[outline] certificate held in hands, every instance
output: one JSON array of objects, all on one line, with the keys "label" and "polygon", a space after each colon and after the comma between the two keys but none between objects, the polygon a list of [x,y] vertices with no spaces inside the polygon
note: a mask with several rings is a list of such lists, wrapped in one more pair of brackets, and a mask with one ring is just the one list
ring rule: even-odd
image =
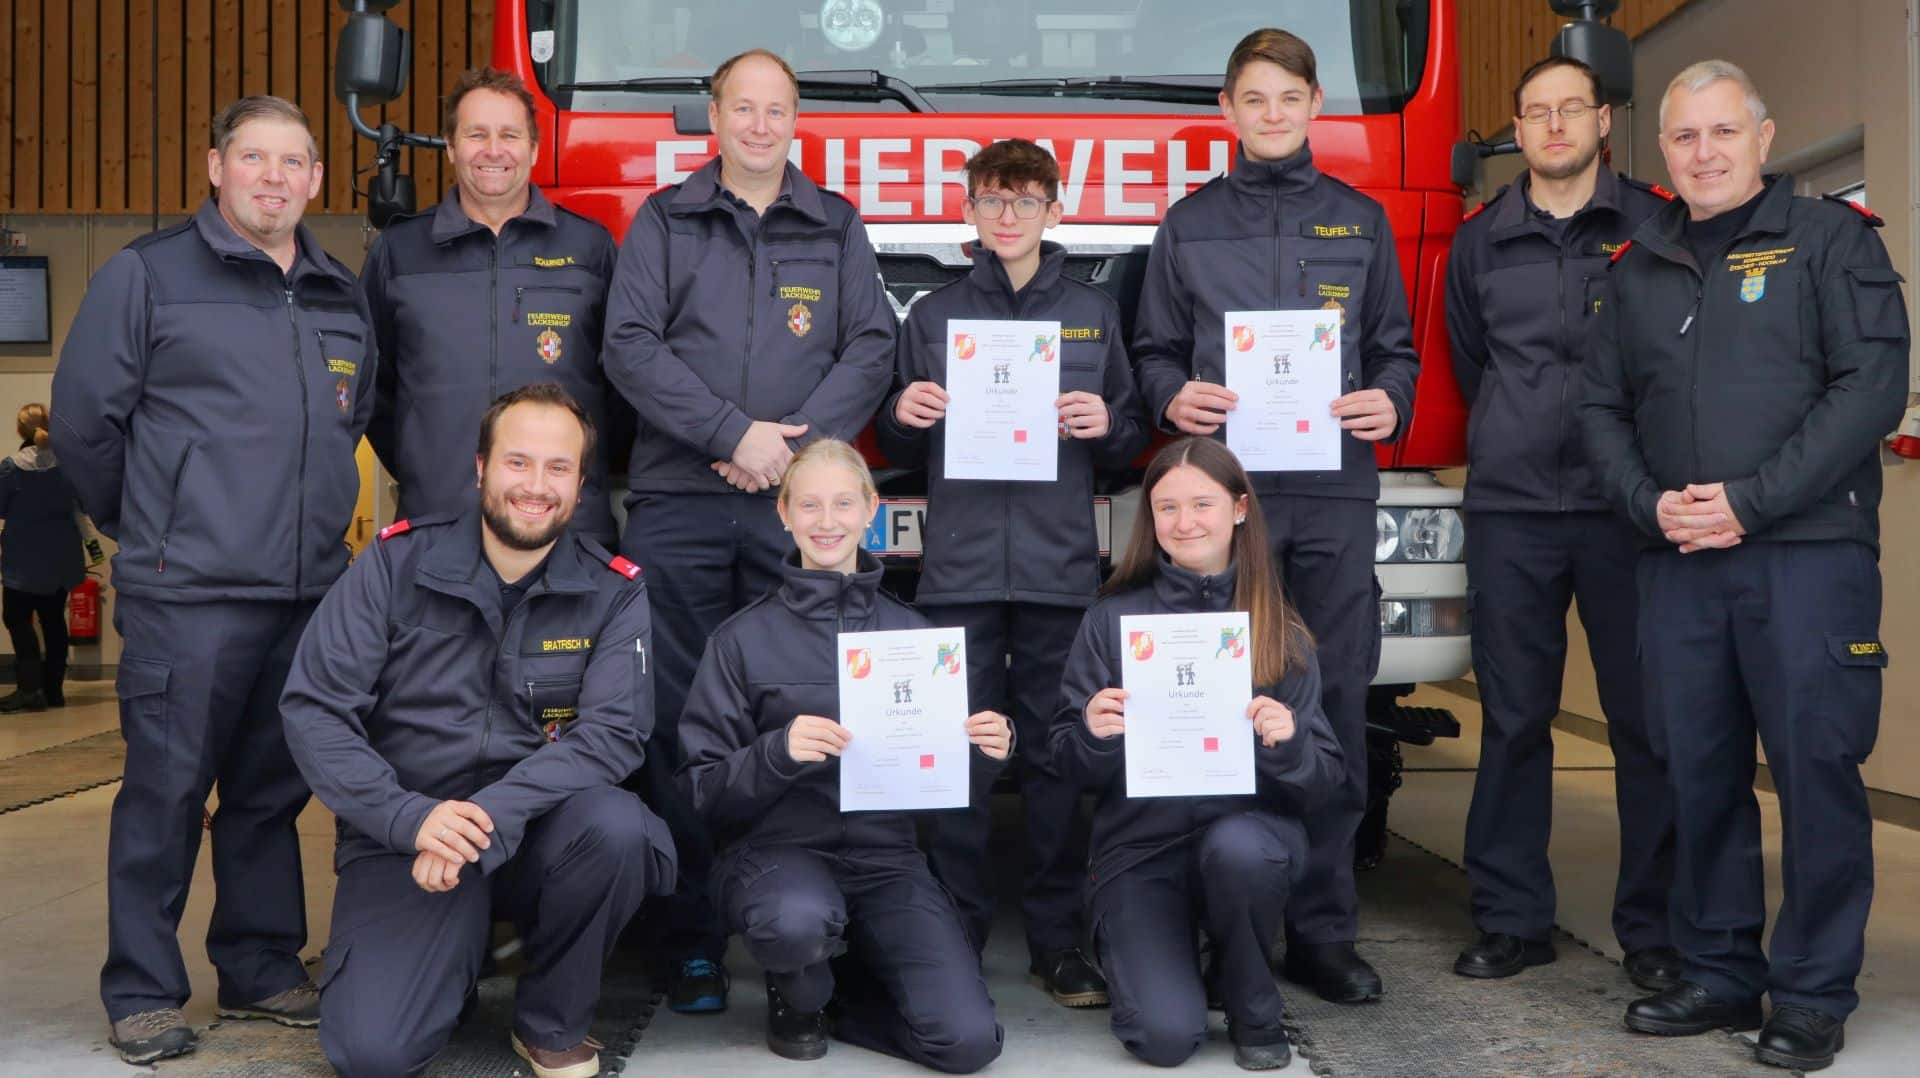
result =
[{"label": "certificate held in hands", "polygon": [[1326,309],[1281,311],[1231,311],[1225,313],[1225,386],[1239,397],[1226,422],[1225,441],[1248,471],[1338,471],[1342,465],[1341,427],[1331,413],[1332,402],[1342,394],[1341,311]]},{"label": "certificate held in hands", "polygon": [[1061,323],[1053,321],[954,320],[947,322],[946,390],[949,397],[945,421],[944,468],[948,479],[1020,481],[1053,481],[1057,475]]},{"label": "certificate held in hands", "polygon": [[965,728],[968,702],[963,628],[844,633],[838,635],[840,724],[852,734],[840,762],[840,811],[897,811],[965,807],[969,804],[970,744]]},{"label": "certificate held in hands", "polygon": [[1248,614],[1230,612],[1172,615],[1132,615],[1122,617],[1122,688],[1126,689],[1124,747],[1127,797],[1248,795],[1255,791],[1255,733],[1246,712],[1252,699],[1252,651]]}]

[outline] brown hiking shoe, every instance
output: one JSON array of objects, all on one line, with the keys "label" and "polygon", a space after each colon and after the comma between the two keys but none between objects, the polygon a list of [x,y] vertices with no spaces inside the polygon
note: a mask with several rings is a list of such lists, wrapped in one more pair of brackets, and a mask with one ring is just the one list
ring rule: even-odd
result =
[{"label": "brown hiking shoe", "polygon": [[141,1065],[190,1053],[197,1047],[198,1038],[179,1009],[167,1008],[132,1014],[112,1023],[110,1041],[127,1063]]},{"label": "brown hiking shoe", "polygon": [[526,1045],[516,1031],[510,1036],[514,1051],[532,1067],[535,1078],[592,1078],[600,1073],[598,1051],[604,1046],[590,1037],[567,1050],[552,1050]]},{"label": "brown hiking shoe", "polygon": [[320,995],[318,987],[308,981],[260,1001],[240,1007],[220,1007],[217,1012],[220,1017],[234,1019],[266,1019],[288,1027],[304,1028],[316,1027],[320,1021]]}]

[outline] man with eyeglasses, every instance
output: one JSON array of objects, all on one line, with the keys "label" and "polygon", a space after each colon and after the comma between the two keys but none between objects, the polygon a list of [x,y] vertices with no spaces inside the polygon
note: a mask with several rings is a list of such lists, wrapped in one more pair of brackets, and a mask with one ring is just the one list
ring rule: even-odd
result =
[{"label": "man with eyeglasses", "polygon": [[[899,336],[894,393],[877,423],[882,449],[893,463],[927,468],[929,505],[917,603],[935,623],[966,628],[970,706],[1008,712],[1016,725],[1023,815],[1020,844],[1026,859],[1022,902],[1032,978],[1057,1002],[1072,1008],[1107,1003],[1107,982],[1083,953],[1086,851],[1090,823],[1080,811],[1080,789],[1060,775],[1047,752],[1047,731],[1058,705],[1064,662],[1101,579],[1094,512],[1094,470],[1123,468],[1148,440],[1144,417],[1121,335],[1118,304],[1105,293],[1066,275],[1066,250],[1042,238],[1061,218],[1058,162],[1045,149],[1026,139],[1007,139],[980,150],[966,163],[969,191],[962,217],[977,230],[971,273],[919,300]],[[948,326],[957,319],[1059,321],[1061,340],[1045,343],[1042,363],[1058,363],[1056,476],[1050,481],[986,481],[949,477],[944,466]],[[984,948],[994,909],[990,804],[932,814],[929,865],[959,906],[976,949]]]},{"label": "man with eyeglasses", "polygon": [[889,383],[895,322],[862,221],[848,200],[820,188],[788,160],[797,118],[798,83],[789,65],[772,51],[752,50],[722,62],[710,81],[709,117],[720,152],[684,182],[663,188],[641,205],[622,248],[609,289],[602,363],[611,382],[638,411],[622,552],[647,572],[655,633],[656,749],[646,760],[645,799],[669,821],[681,859],[683,892],[657,920],[670,925],[667,1005],[682,1014],[723,1011],[728,997],[719,921],[705,893],[711,852],[703,826],[671,779],[679,761],[678,718],[706,641],[720,622],[779,583],[780,562],[791,548],[775,510],[774,488],[795,450],[818,437],[852,440],[871,419]]},{"label": "man with eyeglasses", "polygon": [[1374,448],[1406,429],[1418,372],[1405,291],[1387,215],[1376,201],[1317,170],[1308,141],[1308,125],[1324,103],[1312,48],[1283,30],[1262,28],[1237,43],[1227,62],[1220,108],[1240,140],[1234,169],[1170,207],[1153,244],[1135,320],[1136,371],[1151,417],[1167,431],[1220,437],[1238,401],[1224,385],[1227,348],[1253,344],[1251,335],[1228,341],[1225,313],[1294,308],[1322,309],[1340,322],[1341,389],[1324,419],[1342,430],[1340,466],[1321,471],[1261,471],[1252,476],[1286,589],[1320,644],[1326,711],[1340,741],[1348,771],[1330,803],[1305,817],[1311,850],[1305,878],[1292,892],[1286,916],[1286,976],[1336,1003],[1377,1000],[1383,990],[1378,974],[1355,950],[1358,914],[1354,875],[1354,839],[1366,807],[1366,693],[1379,662],[1380,631],[1374,561],[1379,482]]},{"label": "man with eyeglasses", "polygon": [[1633,568],[1638,544],[1631,525],[1612,514],[1580,447],[1573,411],[1597,305],[1606,285],[1608,260],[1671,195],[1600,167],[1611,118],[1597,74],[1579,60],[1555,56],[1528,67],[1514,90],[1514,135],[1529,169],[1469,214],[1454,242],[1448,268],[1446,308],[1456,376],[1471,410],[1465,507],[1473,516],[1465,548],[1473,607],[1473,651],[1483,716],[1480,755],[1464,845],[1478,939],[1458,956],[1453,971],[1469,978],[1503,978],[1554,960],[1555,891],[1548,850],[1552,805],[1552,721],[1559,711],[1567,648],[1567,609],[1577,600],[1613,751],[1621,847],[1611,920],[1629,978],[1648,991],[1669,988],[1680,974],[1667,923],[1667,893],[1672,877],[1672,811],[1665,770],[1650,741],[1639,691]]}]

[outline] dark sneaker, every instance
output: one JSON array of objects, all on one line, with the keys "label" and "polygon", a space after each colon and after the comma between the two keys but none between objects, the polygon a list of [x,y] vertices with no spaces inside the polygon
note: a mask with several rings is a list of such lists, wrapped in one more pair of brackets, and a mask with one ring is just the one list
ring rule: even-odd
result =
[{"label": "dark sneaker", "polygon": [[1730,1001],[1716,999],[1703,986],[1683,981],[1671,990],[1631,1002],[1623,1019],[1627,1028],[1639,1032],[1665,1036],[1690,1036],[1725,1029],[1741,1032],[1759,1028],[1763,1022],[1759,998]]},{"label": "dark sneaker", "polygon": [[776,987],[767,984],[768,1008],[767,1045],[774,1054],[790,1060],[807,1061],[822,1058],[828,1051],[827,1022],[823,1011],[802,1012],[790,1006]]},{"label": "dark sneaker", "polygon": [[1453,968],[1457,975],[1473,978],[1492,979],[1510,977],[1529,967],[1552,963],[1557,957],[1551,941],[1527,939],[1502,933],[1482,932],[1477,943],[1465,949],[1457,958]]},{"label": "dark sneaker", "polygon": [[1075,1008],[1103,1007],[1109,1004],[1108,987],[1103,976],[1077,947],[1049,953],[1030,964],[1030,980],[1049,994],[1054,1001],[1064,1006]]},{"label": "dark sneaker", "polygon": [[676,1013],[689,1014],[720,1013],[727,1009],[730,978],[724,966],[703,957],[679,961],[670,969],[666,994],[669,1008]]},{"label": "dark sneaker", "polygon": [[43,691],[48,708],[61,708],[65,706],[66,702],[63,689],[50,686]]},{"label": "dark sneaker", "polygon": [[1636,986],[1651,992],[1664,992],[1680,984],[1684,975],[1682,958],[1673,947],[1651,947],[1634,951],[1625,955],[1622,965],[1625,971]]},{"label": "dark sneaker", "polygon": [[1310,988],[1328,1002],[1347,1004],[1368,1002],[1379,999],[1383,993],[1382,980],[1372,966],[1359,956],[1352,942],[1322,944],[1289,944],[1282,971],[1287,979]]},{"label": "dark sneaker", "polygon": [[219,1017],[233,1019],[264,1019],[286,1026],[300,1028],[315,1028],[320,1022],[320,991],[312,982],[308,981],[263,1000],[241,1007],[220,1007],[217,1011]]},{"label": "dark sneaker", "polygon": [[26,693],[17,691],[4,697],[0,697],[0,713],[41,712],[47,710],[47,701],[43,693],[38,691]]},{"label": "dark sneaker", "polygon": [[110,1041],[126,1063],[141,1065],[190,1053],[197,1047],[198,1036],[186,1022],[180,1009],[167,1008],[136,1013],[112,1023]]},{"label": "dark sneaker", "polygon": [[1234,1060],[1237,1066],[1245,1070],[1271,1070],[1286,1068],[1291,1062],[1291,1048],[1285,1040],[1271,1044],[1259,1045],[1234,1045]]},{"label": "dark sneaker", "polygon": [[1793,1004],[1775,1006],[1762,1028],[1755,1047],[1756,1059],[1761,1063],[1803,1071],[1823,1069],[1831,1065],[1836,1055],[1844,1046],[1844,1021],[1813,1009]]},{"label": "dark sneaker", "polygon": [[526,1045],[515,1030],[511,1035],[511,1043],[515,1053],[529,1064],[536,1078],[592,1078],[600,1073],[598,1052],[604,1046],[590,1037],[569,1049],[556,1051]]}]

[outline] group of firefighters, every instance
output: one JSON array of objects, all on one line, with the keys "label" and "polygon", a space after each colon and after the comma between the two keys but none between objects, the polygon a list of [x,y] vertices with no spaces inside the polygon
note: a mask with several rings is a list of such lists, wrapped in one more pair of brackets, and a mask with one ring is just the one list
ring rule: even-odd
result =
[{"label": "group of firefighters", "polygon": [[[830,1037],[964,1074],[995,1060],[1005,1040],[980,965],[994,906],[988,794],[1001,768],[1018,761],[1024,922],[1033,979],[1064,1006],[1109,1006],[1113,1033],[1140,1060],[1174,1066],[1201,1048],[1210,1007],[1225,1010],[1236,1063],[1267,1070],[1290,1060],[1270,953],[1287,979],[1340,1004],[1379,1000],[1383,982],[1358,951],[1353,842],[1366,802],[1364,694],[1378,664],[1374,448],[1406,428],[1419,370],[1393,237],[1380,204],[1316,169],[1307,133],[1324,100],[1307,42],[1263,28],[1228,57],[1220,108],[1239,141],[1232,169],[1171,205],[1154,241],[1130,342],[1114,299],[1063,272],[1057,163],[1023,138],[992,143],[966,166],[972,271],[895,318],[858,212],[789,163],[799,88],[784,60],[758,49],[725,61],[710,80],[717,157],[643,203],[623,244],[529,182],[541,140],[531,93],[508,73],[468,71],[444,98],[453,186],[435,209],[391,223],[356,278],[299,223],[323,173],[304,115],[278,97],[245,97],[214,122],[209,199],[189,221],[135,240],[94,275],[54,376],[51,441],[93,521],[113,539],[126,774],[112,809],[105,1005],[121,1056],[140,1064],[194,1049],[178,930],[210,797],[215,899],[207,942],[223,1015],[311,1027],[342,1074],[419,1074],[450,1037],[482,973],[494,918],[516,921],[525,950],[510,1040],[540,1078],[597,1074],[591,1024],[605,958],[631,923],[665,960],[667,1005],[686,1014],[726,1009],[730,936],[766,971],[769,1047],[786,1058],[820,1058]],[[1758,1059],[1807,1070],[1831,1063],[1853,1007],[1872,887],[1871,822],[1859,770],[1880,718],[1879,442],[1905,408],[1908,329],[1900,288],[1870,215],[1761,173],[1774,128],[1749,77],[1721,60],[1680,71],[1660,101],[1660,144],[1678,196],[1601,168],[1610,115],[1598,76],[1575,59],[1533,65],[1514,89],[1514,132],[1528,169],[1463,223],[1448,265],[1446,306],[1457,376],[1472,405],[1466,505],[1474,663],[1486,721],[1465,847],[1477,932],[1454,972],[1497,979],[1552,960],[1551,720],[1558,710],[1571,602],[1586,623],[1615,756],[1622,848],[1613,922],[1638,999],[1625,1024],[1655,1035],[1759,1028]],[[966,629],[973,807],[924,815],[839,811],[835,634],[933,625]],[[1231,609],[1251,618],[1257,793],[1243,797],[1128,799],[1119,617]],[[1337,470],[1247,473],[1219,439],[1238,402],[1225,385],[1225,312],[1309,306],[1340,311],[1342,458]],[[988,483],[944,474],[948,320],[1033,318],[1061,323],[1057,479]],[[888,459],[927,468],[929,505],[916,606],[889,596],[861,539],[878,497],[851,439],[874,419]],[[315,795],[339,820],[332,932],[317,979],[303,967],[306,897],[294,820]],[[1135,525],[1103,585],[1092,507],[1094,470],[1126,467],[1157,431],[1172,437],[1146,468]],[[354,509],[362,434],[399,482],[401,518],[351,563],[340,537]],[[1754,775],[1757,732],[1781,801],[1786,886],[1768,954]],[[622,534],[606,491],[609,417],[636,415]]]}]

